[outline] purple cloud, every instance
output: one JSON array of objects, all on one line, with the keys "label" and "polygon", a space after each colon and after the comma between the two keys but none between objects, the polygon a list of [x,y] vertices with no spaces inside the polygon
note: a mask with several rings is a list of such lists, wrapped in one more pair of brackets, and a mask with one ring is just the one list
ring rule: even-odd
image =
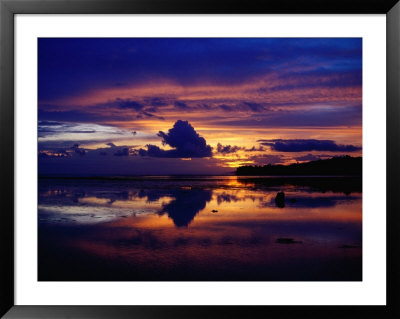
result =
[{"label": "purple cloud", "polygon": [[118,149],[114,154],[114,156],[129,156],[129,148],[125,147],[124,148]]},{"label": "purple cloud", "polygon": [[225,154],[234,153],[245,148],[238,146],[225,145],[225,146],[219,143],[217,145],[217,152],[220,153]]},{"label": "purple cloud", "polygon": [[75,151],[75,153],[79,154],[80,156],[84,156],[86,154],[86,150],[82,148],[79,148],[79,144],[75,144],[70,148]]},{"label": "purple cloud", "polygon": [[307,155],[296,157],[293,158],[297,161],[315,161],[320,159],[320,157],[318,156],[316,156],[312,154],[307,154]]},{"label": "purple cloud", "polygon": [[270,140],[266,139],[262,139],[257,141],[262,145],[271,147],[272,150],[282,152],[292,152],[315,151],[320,151],[343,152],[353,152],[361,150],[361,148],[353,145],[340,145],[331,140],[302,139],[290,139],[286,140],[280,139],[272,139]]},{"label": "purple cloud", "polygon": [[193,158],[212,157],[212,150],[211,146],[207,145],[206,140],[197,133],[188,121],[178,120],[170,130],[166,133],[160,131],[157,135],[162,138],[162,145],[168,145],[175,149],[169,150],[164,150],[154,145],[147,145],[147,150],[141,149],[139,151],[139,155],[144,156],[158,157],[175,158]]}]

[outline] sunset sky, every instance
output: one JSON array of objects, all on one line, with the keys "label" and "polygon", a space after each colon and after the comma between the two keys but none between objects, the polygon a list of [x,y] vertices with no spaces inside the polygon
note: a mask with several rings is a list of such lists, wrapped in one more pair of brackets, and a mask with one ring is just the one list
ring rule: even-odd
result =
[{"label": "sunset sky", "polygon": [[39,38],[38,43],[38,128],[39,174],[84,175],[226,174],[243,165],[287,164],[343,155],[362,156],[362,38],[107,38]]}]

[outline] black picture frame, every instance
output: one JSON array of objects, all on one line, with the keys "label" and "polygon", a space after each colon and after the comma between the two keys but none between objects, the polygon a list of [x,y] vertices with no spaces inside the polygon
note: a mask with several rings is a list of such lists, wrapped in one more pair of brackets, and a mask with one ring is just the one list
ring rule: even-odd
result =
[{"label": "black picture frame", "polygon": [[[398,196],[400,149],[398,139],[400,131],[400,3],[396,0],[309,0],[229,1],[141,0],[46,0],[0,0],[0,63],[0,178],[2,189],[0,193],[1,210],[0,214],[0,315],[6,318],[168,318],[261,318],[318,318],[400,318],[400,294],[398,288],[400,284],[400,271],[398,247],[400,243],[399,203]],[[386,111],[387,137],[386,141],[387,151],[387,277],[387,306],[381,306],[148,306],[23,306],[14,304],[14,157],[14,15],[19,14],[40,14],[126,14],[131,13],[142,14],[146,13],[159,14],[228,14],[232,13],[259,14],[301,14],[305,13],[322,14],[385,14],[387,23],[386,41],[387,59],[387,100]]]}]

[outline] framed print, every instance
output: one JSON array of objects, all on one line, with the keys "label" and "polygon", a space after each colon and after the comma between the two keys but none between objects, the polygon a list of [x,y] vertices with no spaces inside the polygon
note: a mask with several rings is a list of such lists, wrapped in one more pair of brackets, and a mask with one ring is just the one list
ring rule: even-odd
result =
[{"label": "framed print", "polygon": [[395,245],[398,241],[397,193],[399,153],[397,143],[399,109],[399,4],[395,2],[302,2],[301,8],[296,1],[224,6],[204,2],[190,4],[179,1],[1,1],[1,123],[3,204],[1,224],[3,241],[1,314],[6,317],[86,317],[107,318],[283,316],[374,317],[391,318],[400,315],[397,303],[398,263]]}]

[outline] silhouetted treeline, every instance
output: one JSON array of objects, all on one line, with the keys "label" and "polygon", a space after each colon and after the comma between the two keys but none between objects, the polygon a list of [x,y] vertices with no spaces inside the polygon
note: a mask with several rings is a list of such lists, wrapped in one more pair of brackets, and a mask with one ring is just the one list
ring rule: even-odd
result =
[{"label": "silhouetted treeline", "polygon": [[305,163],[297,163],[289,165],[275,165],[253,166],[244,166],[237,168],[236,175],[243,176],[268,175],[273,176],[278,175],[297,176],[320,175],[343,175],[362,176],[362,157],[356,157],[344,156],[342,157],[334,157],[330,159],[313,161]]},{"label": "silhouetted treeline", "polygon": [[314,191],[325,192],[332,191],[330,192],[350,194],[356,192],[362,192],[362,176],[331,176],[329,177],[321,176],[303,177],[291,175],[293,176],[266,177],[268,178],[250,177],[239,177],[238,182],[253,189],[267,189],[273,187],[288,186],[303,187],[312,189]]}]

